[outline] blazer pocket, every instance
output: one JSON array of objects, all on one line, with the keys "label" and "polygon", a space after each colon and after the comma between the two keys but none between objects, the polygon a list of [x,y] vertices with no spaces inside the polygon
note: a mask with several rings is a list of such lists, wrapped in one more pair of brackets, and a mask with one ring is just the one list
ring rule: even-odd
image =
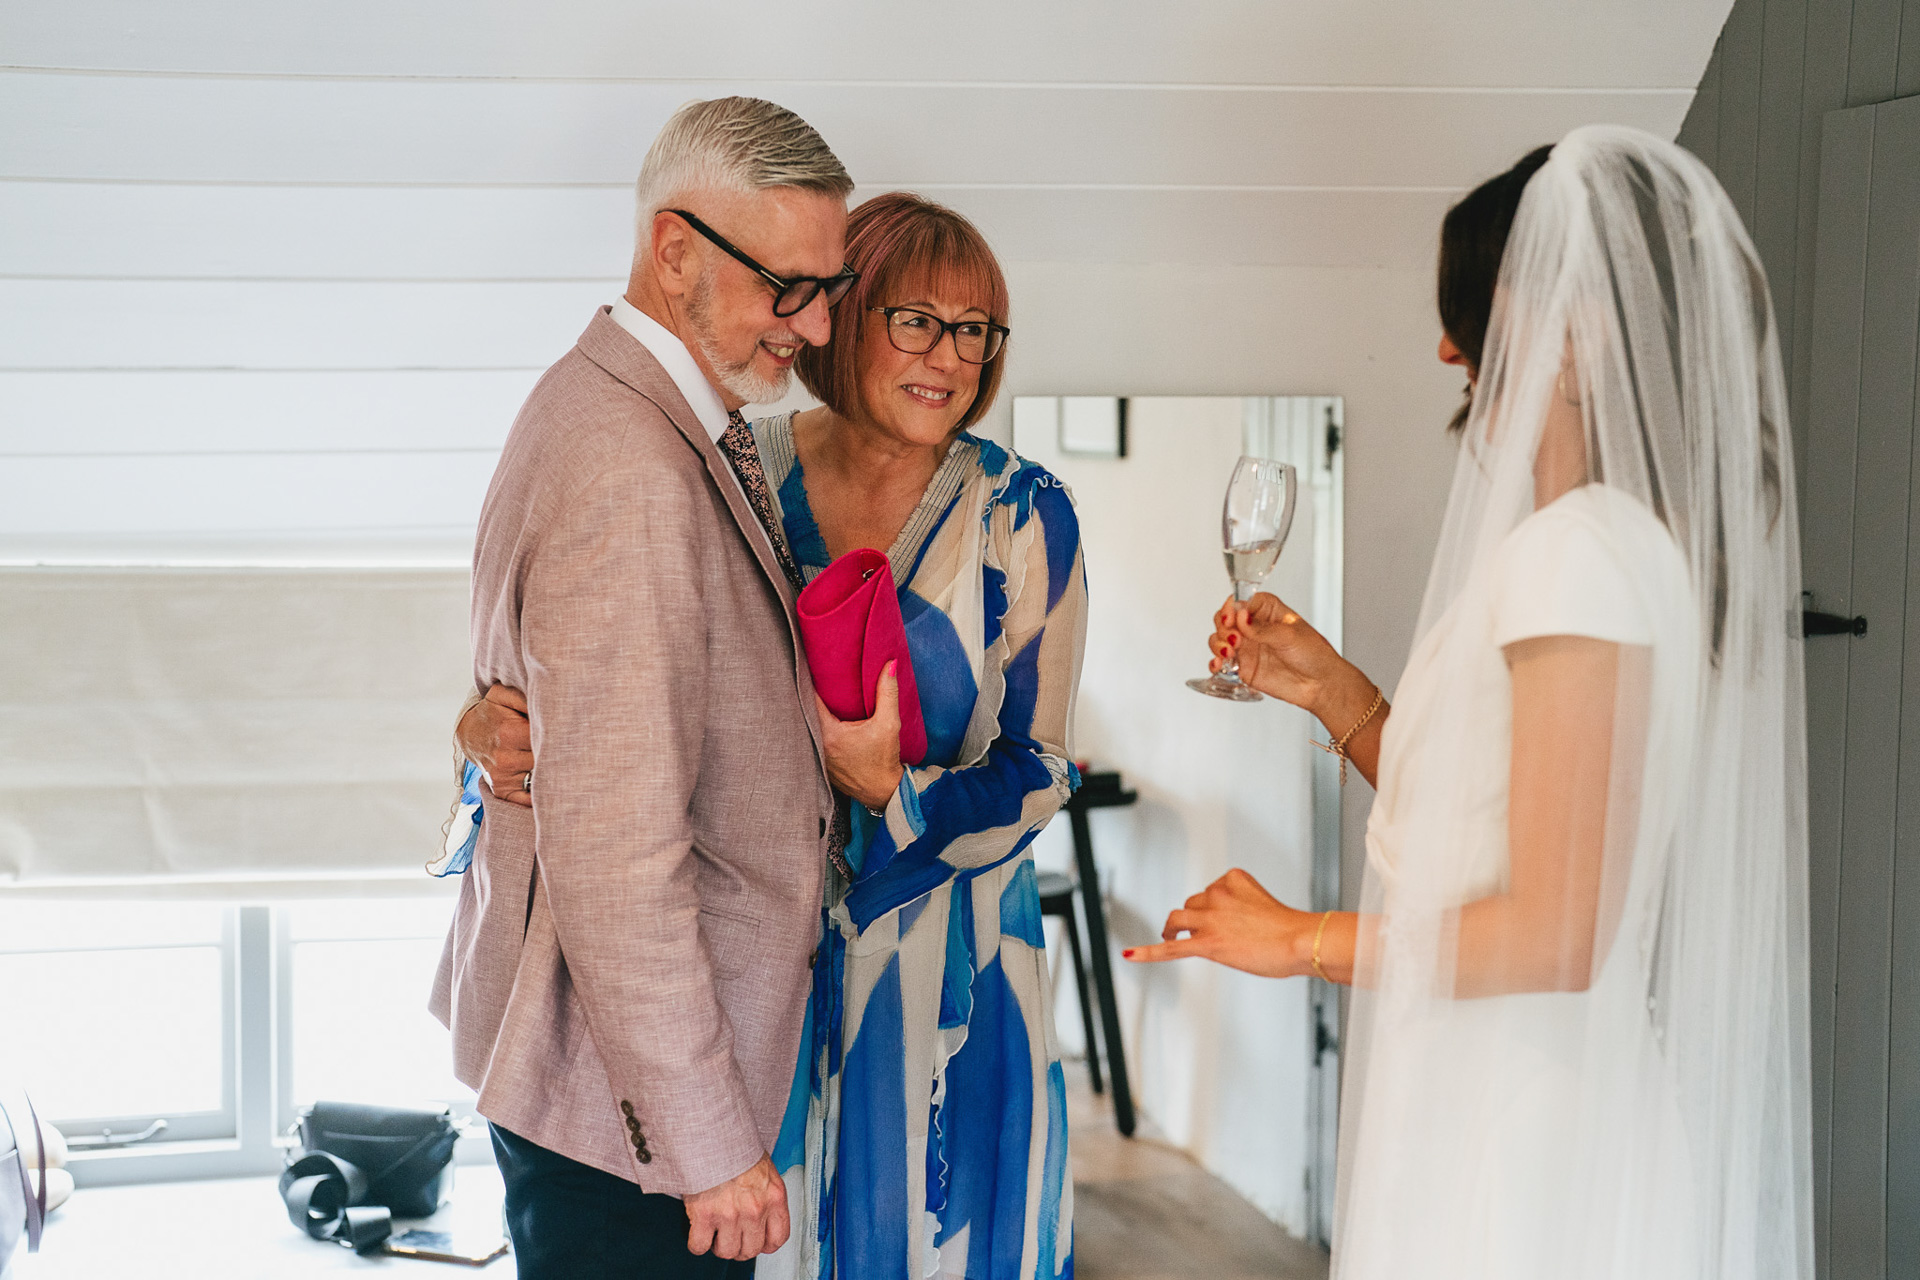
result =
[{"label": "blazer pocket", "polygon": [[736,978],[747,969],[762,932],[762,922],[755,917],[703,906],[699,910],[700,932],[716,974],[723,979]]}]

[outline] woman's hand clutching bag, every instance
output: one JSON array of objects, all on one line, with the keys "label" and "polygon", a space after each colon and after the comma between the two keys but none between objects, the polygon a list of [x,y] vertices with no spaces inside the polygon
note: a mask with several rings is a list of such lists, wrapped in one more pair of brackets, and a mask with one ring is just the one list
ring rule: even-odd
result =
[{"label": "woman's hand clutching bag", "polygon": [[884,810],[899,786],[904,770],[900,747],[899,683],[896,672],[897,663],[891,662],[883,669],[877,684],[875,714],[863,721],[839,720],[816,693],[815,697],[830,780],[835,788],[873,810]]}]

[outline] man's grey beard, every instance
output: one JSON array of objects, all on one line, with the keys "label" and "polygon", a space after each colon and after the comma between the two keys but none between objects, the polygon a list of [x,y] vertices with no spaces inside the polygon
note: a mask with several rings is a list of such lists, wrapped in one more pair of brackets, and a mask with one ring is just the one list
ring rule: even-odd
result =
[{"label": "man's grey beard", "polygon": [[686,306],[690,339],[712,369],[721,387],[748,404],[764,404],[778,401],[787,393],[791,370],[783,370],[774,378],[761,377],[752,370],[751,355],[746,361],[730,362],[721,357],[713,334],[712,305],[714,290],[714,266],[710,265],[701,274],[687,297]]}]

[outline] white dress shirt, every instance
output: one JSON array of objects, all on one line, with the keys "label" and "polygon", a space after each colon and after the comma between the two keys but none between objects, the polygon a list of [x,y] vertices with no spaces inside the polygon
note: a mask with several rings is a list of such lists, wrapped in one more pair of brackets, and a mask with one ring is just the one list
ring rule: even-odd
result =
[{"label": "white dress shirt", "polygon": [[708,380],[682,341],[669,330],[621,296],[612,304],[611,317],[647,349],[665,370],[716,444],[729,425],[729,414],[717,391]]}]

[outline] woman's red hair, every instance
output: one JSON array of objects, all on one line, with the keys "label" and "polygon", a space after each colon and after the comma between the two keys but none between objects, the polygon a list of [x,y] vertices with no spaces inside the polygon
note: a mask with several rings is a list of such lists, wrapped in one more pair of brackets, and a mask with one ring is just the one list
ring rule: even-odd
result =
[{"label": "woman's red hair", "polygon": [[[825,346],[802,348],[794,371],[807,390],[842,418],[860,413],[858,364],[861,342],[870,324],[886,322],[869,308],[932,299],[983,309],[994,323],[1008,324],[1009,294],[1002,269],[984,237],[970,221],[956,211],[908,192],[891,192],[861,203],[848,217],[846,261],[861,277],[835,308],[831,337]],[[1007,355],[1004,345],[999,355],[981,367],[977,393],[959,423],[960,430],[974,425],[991,406],[1001,382]]]}]

